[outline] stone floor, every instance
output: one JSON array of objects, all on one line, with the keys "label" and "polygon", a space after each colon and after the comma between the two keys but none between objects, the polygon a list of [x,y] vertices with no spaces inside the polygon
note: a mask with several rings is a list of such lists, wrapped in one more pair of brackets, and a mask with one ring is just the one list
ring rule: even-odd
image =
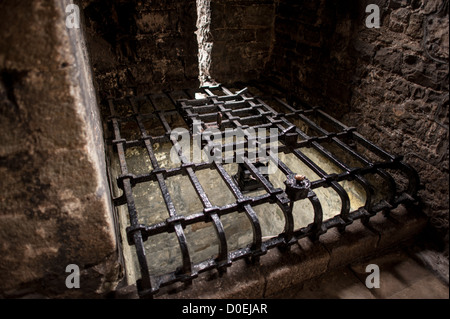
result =
[{"label": "stone floor", "polygon": [[[300,285],[285,290],[281,293],[267,297],[275,299],[449,299],[448,274],[448,262],[442,266],[447,268],[447,273],[442,276],[442,271],[436,271],[423,264],[420,260],[425,260],[424,256],[431,257],[427,251],[412,252],[405,249],[401,249],[382,256],[374,258],[331,271],[319,277],[307,281]],[[378,264],[380,276],[379,288],[367,288],[365,284],[367,278],[371,273],[365,271],[368,264]]]}]

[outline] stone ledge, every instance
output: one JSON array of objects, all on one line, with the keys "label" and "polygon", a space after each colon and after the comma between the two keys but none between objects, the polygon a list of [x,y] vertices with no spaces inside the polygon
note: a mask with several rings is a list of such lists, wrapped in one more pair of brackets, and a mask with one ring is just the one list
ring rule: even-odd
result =
[{"label": "stone ledge", "polygon": [[341,233],[335,228],[329,230],[319,238],[319,243],[324,246],[330,255],[330,261],[329,259],[328,269],[334,269],[345,265],[358,258],[376,250],[379,238],[378,234],[373,232],[362,224],[361,220],[356,220],[350,225],[346,227],[345,232]]},{"label": "stone ledge", "polygon": [[[200,274],[197,278],[193,280],[192,285],[186,289],[176,292],[169,287],[163,288],[157,298],[172,299],[196,298],[197,299],[238,299],[255,298],[262,298],[264,293],[265,286],[264,277],[261,269],[255,265],[249,265],[243,260],[237,260],[232,265],[222,277],[219,277],[217,271],[211,271]],[[177,286],[181,288],[179,283]]]},{"label": "stone ledge", "polygon": [[298,284],[308,279],[321,275],[327,271],[330,259],[330,255],[326,249],[317,242],[315,243],[307,238],[302,238],[297,244],[292,246],[289,252],[283,253],[276,249],[269,251],[267,256],[261,257],[261,269],[263,273],[266,284],[266,288],[264,293],[264,297],[274,294],[290,286]]},{"label": "stone ledge", "polygon": [[[283,253],[276,249],[269,250],[267,254],[261,257],[259,266],[255,265],[247,265],[244,260],[236,261],[221,278],[216,271],[211,271],[200,274],[185,290],[183,284],[162,288],[155,298],[160,299],[256,299],[267,298],[291,286],[298,285],[305,281],[319,276],[327,272],[369,257],[374,256],[388,249],[397,246],[421,233],[427,223],[427,217],[413,209],[407,210],[403,205],[394,210],[389,218],[384,217],[381,213],[371,218],[368,226],[363,225],[359,219],[347,227],[345,232],[340,233],[335,229],[331,229],[320,237],[319,241],[313,242],[307,238],[302,239],[287,252]],[[116,293],[116,298],[137,298],[137,293],[129,286],[119,289]]]},{"label": "stone ledge", "polygon": [[370,221],[370,225],[374,230],[380,234],[380,239],[376,248],[379,250],[390,247],[398,243],[406,241],[418,234],[426,227],[428,220],[423,213],[419,212],[417,208],[413,206],[408,209],[404,205],[399,205],[397,208],[392,210],[390,216],[386,217],[381,214],[374,216]]}]

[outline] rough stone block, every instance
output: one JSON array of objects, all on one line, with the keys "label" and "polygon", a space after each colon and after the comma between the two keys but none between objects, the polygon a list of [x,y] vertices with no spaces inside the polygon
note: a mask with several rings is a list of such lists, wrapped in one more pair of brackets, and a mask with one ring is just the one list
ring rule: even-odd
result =
[{"label": "rough stone block", "polygon": [[160,294],[155,298],[168,299],[183,299],[188,298],[211,299],[254,299],[263,297],[265,283],[260,267],[248,265],[244,260],[237,260],[220,278],[215,270],[206,272],[199,275],[188,288],[178,291],[171,289],[162,289]]},{"label": "rough stone block", "polygon": [[256,26],[265,27],[270,26],[272,19],[274,11],[274,4],[262,4],[258,5],[248,6],[243,9],[243,24],[247,26]]},{"label": "rough stone block", "polygon": [[360,258],[362,258],[372,253],[376,250],[379,236],[365,227],[360,220],[356,220],[351,225],[347,226],[344,233],[340,233],[335,227],[320,237],[319,242],[323,244],[330,254],[329,269],[335,268],[346,265],[351,262]]},{"label": "rough stone block", "polygon": [[406,34],[417,39],[421,39],[423,36],[423,29],[422,25],[423,21],[423,16],[419,14],[415,13],[411,14],[411,15],[407,29],[405,31]]},{"label": "rough stone block", "polygon": [[403,242],[413,238],[423,231],[427,224],[427,217],[422,213],[416,212],[412,210],[408,210],[402,205],[393,210],[389,218],[384,217],[383,214],[378,214],[370,219],[370,224],[373,229],[380,233],[380,240],[378,245],[378,249],[386,248]]},{"label": "rough stone block", "polygon": [[298,244],[291,247],[290,251],[282,253],[277,249],[269,251],[266,256],[261,257],[261,269],[264,275],[266,281],[265,296],[269,296],[289,287],[296,285],[304,281],[317,276],[325,272],[329,261],[329,255],[327,251],[317,243],[313,243],[308,238],[304,238],[298,241]]},{"label": "rough stone block", "polygon": [[402,61],[402,53],[394,50],[390,48],[380,48],[375,55],[374,60],[377,63],[382,66],[385,70],[395,72],[393,73],[398,73],[400,72],[400,68]]}]

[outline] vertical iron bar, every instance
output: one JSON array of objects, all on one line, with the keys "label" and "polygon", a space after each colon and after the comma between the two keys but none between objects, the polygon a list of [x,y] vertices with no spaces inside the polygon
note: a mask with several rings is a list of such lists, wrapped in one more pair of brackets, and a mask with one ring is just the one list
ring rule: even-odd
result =
[{"label": "vertical iron bar", "polygon": [[[152,285],[149,271],[141,232],[137,231],[133,233],[133,240],[140,267],[141,277],[141,285],[143,290],[152,290]],[[135,227],[139,226],[138,218],[134,200],[130,178],[124,178],[122,182],[124,195],[126,199],[131,227]],[[124,147],[123,148],[124,141],[117,143],[117,149],[122,175],[128,175],[128,170],[125,158]],[[115,141],[121,141],[120,130],[119,124],[116,118],[114,118],[116,114],[112,98],[108,100],[114,128]]]}]

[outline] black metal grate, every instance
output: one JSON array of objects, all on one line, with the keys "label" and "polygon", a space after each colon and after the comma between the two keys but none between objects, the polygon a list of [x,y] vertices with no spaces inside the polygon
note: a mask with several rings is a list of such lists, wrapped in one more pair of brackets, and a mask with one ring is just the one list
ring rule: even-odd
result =
[{"label": "black metal grate", "polygon": [[[108,121],[113,135],[112,142],[120,164],[121,175],[117,177],[118,187],[123,191],[123,195],[113,200],[116,206],[127,205],[130,224],[126,231],[128,243],[134,245],[140,267],[141,277],[137,283],[140,297],[152,297],[162,287],[177,282],[189,283],[201,272],[216,268],[221,275],[236,260],[243,258],[254,263],[271,248],[287,249],[305,235],[315,240],[329,229],[335,227],[342,231],[356,219],[362,219],[363,223],[368,223],[371,216],[381,212],[388,214],[390,210],[402,203],[415,202],[420,179],[413,169],[402,161],[402,157],[389,154],[356,132],[355,128],[348,127],[330,116],[318,107],[291,107],[281,96],[254,97],[246,88],[235,93],[222,86],[216,88],[202,88],[196,93],[203,93],[205,97],[201,99],[194,99],[194,91],[185,91],[186,99],[176,99],[171,93],[165,93],[173,105],[161,108],[149,96],[131,97],[124,99],[109,99],[110,116]],[[279,142],[278,151],[292,154],[318,175],[320,179],[310,180],[278,159],[278,168],[286,177],[284,189],[274,187],[268,176],[259,171],[260,162],[249,160],[245,154],[237,176],[230,176],[220,162],[210,162],[192,163],[183,155],[175,137],[171,138],[172,128],[166,118],[179,113],[191,127],[194,121],[199,121],[203,130],[213,127],[223,132],[228,128],[239,128],[243,130],[250,128],[275,128]],[[182,266],[175,271],[161,275],[150,275],[144,245],[148,238],[165,232],[176,234],[182,256]],[[148,225],[139,223],[139,212],[136,208],[132,190],[136,185],[149,181],[157,182],[169,214],[164,222]],[[205,222],[214,225],[219,244],[218,255],[198,263],[192,262],[184,230],[186,226]],[[181,175],[187,176],[203,206],[203,210],[186,216],[178,214],[166,184],[166,178]],[[252,244],[230,251],[220,217],[237,211],[245,213],[252,226]],[[216,170],[235,198],[235,202],[219,207],[212,204],[195,173],[204,169]],[[284,231],[277,236],[264,240],[259,219],[253,208],[264,203],[271,203],[281,208],[285,220]],[[134,175],[129,172],[124,150],[135,146],[144,146],[153,168],[144,174]],[[339,195],[342,205],[334,217],[323,221],[322,204],[313,190],[321,187],[330,187]],[[181,164],[173,168],[160,168],[152,145],[157,142],[170,142],[176,147]],[[293,204],[301,200],[309,200],[314,210],[314,221],[306,227],[294,230]],[[348,193],[341,185],[340,181],[355,181],[365,190],[365,206],[351,211]],[[340,169],[340,173],[328,174],[302,151],[306,148],[313,148]],[[373,197],[373,184],[367,179],[367,175],[378,175],[388,186],[388,196],[376,202]],[[165,131],[159,136],[150,136],[143,123],[147,119],[157,120],[163,125]],[[140,133],[136,136],[123,137],[123,123],[136,123]],[[263,195],[251,196],[245,188],[246,178],[254,181],[249,190],[260,188],[266,190]],[[153,107],[144,112],[139,105],[144,100]],[[335,154],[336,150],[354,160],[343,160]],[[211,141],[203,146],[218,147]],[[129,112],[117,111],[127,105]],[[270,160],[267,144],[263,150]],[[233,151],[233,160],[240,155]],[[293,125],[299,120],[303,125]],[[399,182],[399,175],[406,177]],[[227,145],[221,145],[224,152]],[[367,155],[372,154],[375,161]],[[232,145],[236,150],[236,141]],[[196,133],[191,130],[191,136]]]}]

